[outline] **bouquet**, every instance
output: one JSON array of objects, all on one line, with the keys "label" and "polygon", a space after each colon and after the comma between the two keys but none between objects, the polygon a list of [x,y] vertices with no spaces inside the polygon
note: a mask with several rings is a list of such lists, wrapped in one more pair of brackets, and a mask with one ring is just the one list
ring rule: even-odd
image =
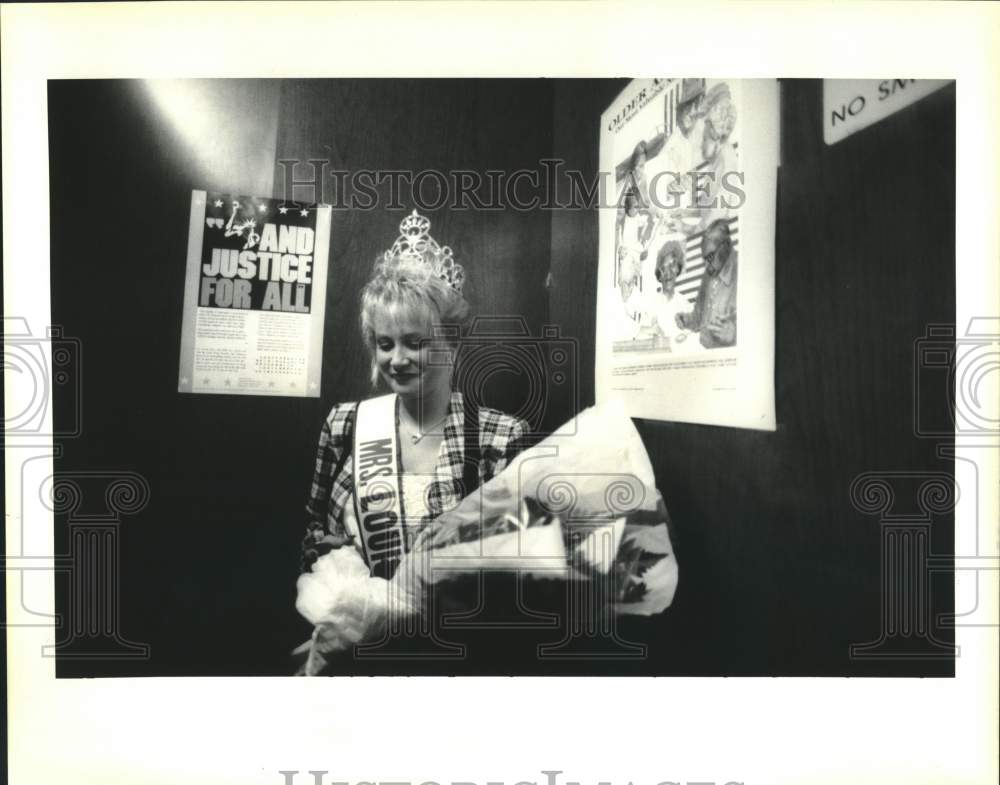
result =
[{"label": "bouquet", "polygon": [[361,555],[352,547],[342,547],[318,559],[311,572],[299,577],[296,607],[316,627],[312,639],[297,650],[310,653],[303,672],[318,673],[330,652],[344,651],[383,634],[392,615],[409,616],[427,612],[431,595],[459,585],[460,578],[486,570],[516,571],[543,580],[600,582],[607,612],[649,615],[661,612],[671,604],[678,581],[678,568],[668,532],[669,516],[639,434],[620,404],[590,407],[533,448],[521,453],[506,469],[422,530],[390,581],[370,576]]},{"label": "bouquet", "polygon": [[638,432],[620,404],[590,407],[539,444],[519,455],[505,470],[424,529],[392,579],[414,607],[422,607],[431,589],[462,575],[487,570],[514,570],[544,580],[605,581],[611,612],[650,615],[663,611],[672,601],[678,581],[678,568],[669,537],[669,513],[656,487],[652,468]]},{"label": "bouquet", "polygon": [[294,650],[293,654],[307,654],[306,660],[299,671],[304,675],[316,675],[325,667],[329,656],[352,649],[356,645],[372,639],[383,631],[391,614],[411,615],[417,612],[417,607],[406,597],[397,596],[390,581],[370,575],[369,568],[358,550],[348,544],[335,549],[316,560],[311,571],[298,577],[296,610],[315,626],[311,638]]}]

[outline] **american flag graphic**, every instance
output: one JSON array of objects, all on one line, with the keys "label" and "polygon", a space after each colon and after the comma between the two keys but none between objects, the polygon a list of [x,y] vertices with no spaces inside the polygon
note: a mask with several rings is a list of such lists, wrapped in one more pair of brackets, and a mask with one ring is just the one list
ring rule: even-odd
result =
[{"label": "american flag graphic", "polygon": [[665,93],[664,108],[664,137],[669,138],[673,132],[676,123],[677,111],[677,107],[680,101],[683,85],[682,80],[678,79],[672,82],[666,89]]}]

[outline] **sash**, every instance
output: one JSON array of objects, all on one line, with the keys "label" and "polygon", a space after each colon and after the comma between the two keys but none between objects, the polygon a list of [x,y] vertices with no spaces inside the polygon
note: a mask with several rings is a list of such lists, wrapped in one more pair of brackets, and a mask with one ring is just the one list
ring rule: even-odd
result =
[{"label": "sash", "polygon": [[396,394],[390,394],[361,402],[357,412],[353,453],[354,488],[355,506],[363,551],[372,576],[388,579],[392,577],[405,551],[404,517],[401,481],[401,458],[396,429]]}]

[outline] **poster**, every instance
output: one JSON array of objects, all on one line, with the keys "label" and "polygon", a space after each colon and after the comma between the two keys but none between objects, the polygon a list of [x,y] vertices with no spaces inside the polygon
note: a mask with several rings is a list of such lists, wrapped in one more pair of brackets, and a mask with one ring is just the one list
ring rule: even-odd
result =
[{"label": "poster", "polygon": [[306,206],[265,198],[256,198],[196,190],[192,192],[178,387],[179,392],[320,397],[325,298],[331,210],[328,206]]},{"label": "poster", "polygon": [[620,398],[634,417],[774,430],[774,236],[778,150],[778,94],[775,80],[634,79],[601,117],[601,171],[613,176],[612,197],[601,209],[597,315],[596,384],[598,402]]}]

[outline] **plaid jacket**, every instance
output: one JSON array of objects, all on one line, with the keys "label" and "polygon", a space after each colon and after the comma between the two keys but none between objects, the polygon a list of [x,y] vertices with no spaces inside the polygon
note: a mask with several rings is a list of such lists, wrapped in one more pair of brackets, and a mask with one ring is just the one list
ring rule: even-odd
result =
[{"label": "plaid jacket", "polygon": [[[323,424],[319,440],[312,483],[306,507],[309,522],[302,546],[302,571],[308,571],[319,556],[350,541],[351,536],[343,525],[342,513],[346,505],[353,503],[353,446],[346,443],[349,429],[353,434],[358,402],[336,404]],[[453,392],[444,426],[443,445],[435,471],[435,480],[430,486],[427,500],[428,514],[420,519],[420,527],[457,505],[465,495],[462,486],[464,459],[463,429],[464,425],[462,393]],[[529,427],[527,423],[488,407],[481,407],[479,413],[480,483],[486,482],[503,470],[515,456],[525,448]]]}]

